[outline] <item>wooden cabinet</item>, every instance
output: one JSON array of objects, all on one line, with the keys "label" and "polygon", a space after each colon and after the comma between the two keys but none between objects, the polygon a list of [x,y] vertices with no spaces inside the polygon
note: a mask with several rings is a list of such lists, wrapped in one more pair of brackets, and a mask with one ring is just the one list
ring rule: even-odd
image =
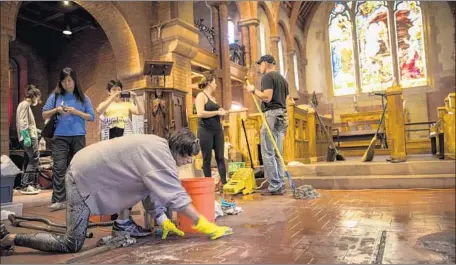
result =
[{"label": "wooden cabinet", "polygon": [[144,122],[144,133],[149,134],[155,134],[162,137],[167,137],[167,135],[171,134],[176,130],[181,128],[188,127],[186,108],[186,92],[171,88],[156,87],[154,88],[146,88],[132,89],[144,102],[145,111]]}]

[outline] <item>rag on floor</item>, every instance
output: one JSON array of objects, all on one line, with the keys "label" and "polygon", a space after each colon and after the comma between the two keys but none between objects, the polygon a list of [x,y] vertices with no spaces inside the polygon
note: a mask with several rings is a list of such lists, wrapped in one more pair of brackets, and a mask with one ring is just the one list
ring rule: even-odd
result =
[{"label": "rag on floor", "polygon": [[243,211],[241,207],[237,206],[236,205],[234,202],[228,202],[222,198],[220,199],[220,203],[217,201],[215,201],[215,219],[217,219],[219,217],[229,215],[236,215],[242,212]]}]

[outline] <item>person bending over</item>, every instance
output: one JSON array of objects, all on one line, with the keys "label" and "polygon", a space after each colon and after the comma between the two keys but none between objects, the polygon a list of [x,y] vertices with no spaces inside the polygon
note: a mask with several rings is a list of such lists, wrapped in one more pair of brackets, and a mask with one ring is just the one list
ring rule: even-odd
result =
[{"label": "person bending over", "polygon": [[[122,83],[118,80],[110,80],[107,85],[107,90],[109,95],[107,99],[99,104],[96,110],[99,115],[103,115],[106,119],[114,121],[109,123],[108,121],[106,125],[101,125],[108,127],[102,129],[102,132],[109,129],[108,139],[112,139],[124,136],[125,131],[131,115],[144,115],[145,111],[142,102],[138,101],[136,93],[130,91],[130,94],[135,104],[128,101],[124,101],[120,96],[123,89]],[[140,226],[135,224],[131,216],[131,207],[123,210],[119,213],[112,216],[112,220],[116,220],[113,225],[113,232],[124,231],[128,231],[132,237],[139,237],[151,235],[151,232],[144,229]]]},{"label": "person bending over", "polygon": [[193,229],[207,235],[213,240],[233,232],[229,227],[219,226],[210,222],[193,207],[191,199],[182,186],[178,178],[177,167],[191,162],[193,156],[199,152],[198,140],[193,133],[187,129],[182,129],[175,132],[168,141],[155,135],[130,135],[96,143],[84,148],[75,155],[67,171],[65,179],[67,198],[67,206],[66,219],[67,230],[64,236],[47,233],[15,234],[10,234],[2,223],[0,227],[0,245],[3,249],[7,249],[14,245],[50,252],[70,253],[77,252],[82,248],[88,227],[90,214],[99,215],[110,215],[130,207],[147,198],[154,202],[152,207],[147,207],[148,203],[144,204],[149,214],[156,214],[155,218],[162,227],[165,235],[170,231],[181,236],[185,235],[162,213],[156,213],[156,209],[168,207],[189,217],[193,222]]}]

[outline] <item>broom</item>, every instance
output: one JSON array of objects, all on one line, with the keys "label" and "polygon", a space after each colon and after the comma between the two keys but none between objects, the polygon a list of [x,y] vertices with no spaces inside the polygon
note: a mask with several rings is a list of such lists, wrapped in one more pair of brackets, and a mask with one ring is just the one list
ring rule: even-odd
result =
[{"label": "broom", "polygon": [[[257,109],[261,115],[262,120],[265,127],[266,128],[271,141],[272,142],[277,155],[278,155],[281,162],[281,163],[289,182],[289,183],[294,195],[296,192],[296,187],[288,171],[282,155],[273,136],[265,117],[253,93],[251,93],[252,97],[253,100]],[[245,78],[247,85],[250,85],[249,79]]]},{"label": "broom", "polygon": [[382,114],[376,133],[370,143],[363,157],[362,158],[361,162],[370,162],[373,160],[375,152],[375,146],[378,139],[378,135],[380,128],[381,128],[384,121],[384,118],[386,110],[387,103],[386,103],[384,108]]},{"label": "broom", "polygon": [[[315,111],[315,113],[317,117],[321,127],[322,127],[325,133],[327,139],[330,144],[329,148],[328,146],[328,156],[327,160],[328,162],[332,162],[336,159],[338,161],[345,161],[345,159],[340,153],[336,147],[331,136],[329,134],[324,124],[321,119],[320,115],[318,114],[317,107],[316,107],[318,104],[315,92],[314,91],[312,98],[311,102],[310,102],[312,107]],[[332,153],[330,150],[334,150],[334,155],[330,156],[329,158],[329,154]]]}]

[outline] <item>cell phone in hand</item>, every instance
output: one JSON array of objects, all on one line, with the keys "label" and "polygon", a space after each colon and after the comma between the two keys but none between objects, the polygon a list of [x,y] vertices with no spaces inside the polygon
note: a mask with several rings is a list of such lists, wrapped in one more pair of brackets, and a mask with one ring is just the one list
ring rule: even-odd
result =
[{"label": "cell phone in hand", "polygon": [[131,96],[130,92],[128,91],[122,91],[120,94],[120,98],[130,98]]},{"label": "cell phone in hand", "polygon": [[61,103],[62,104],[60,104],[64,112],[68,111],[66,110],[66,106],[63,100]]}]

